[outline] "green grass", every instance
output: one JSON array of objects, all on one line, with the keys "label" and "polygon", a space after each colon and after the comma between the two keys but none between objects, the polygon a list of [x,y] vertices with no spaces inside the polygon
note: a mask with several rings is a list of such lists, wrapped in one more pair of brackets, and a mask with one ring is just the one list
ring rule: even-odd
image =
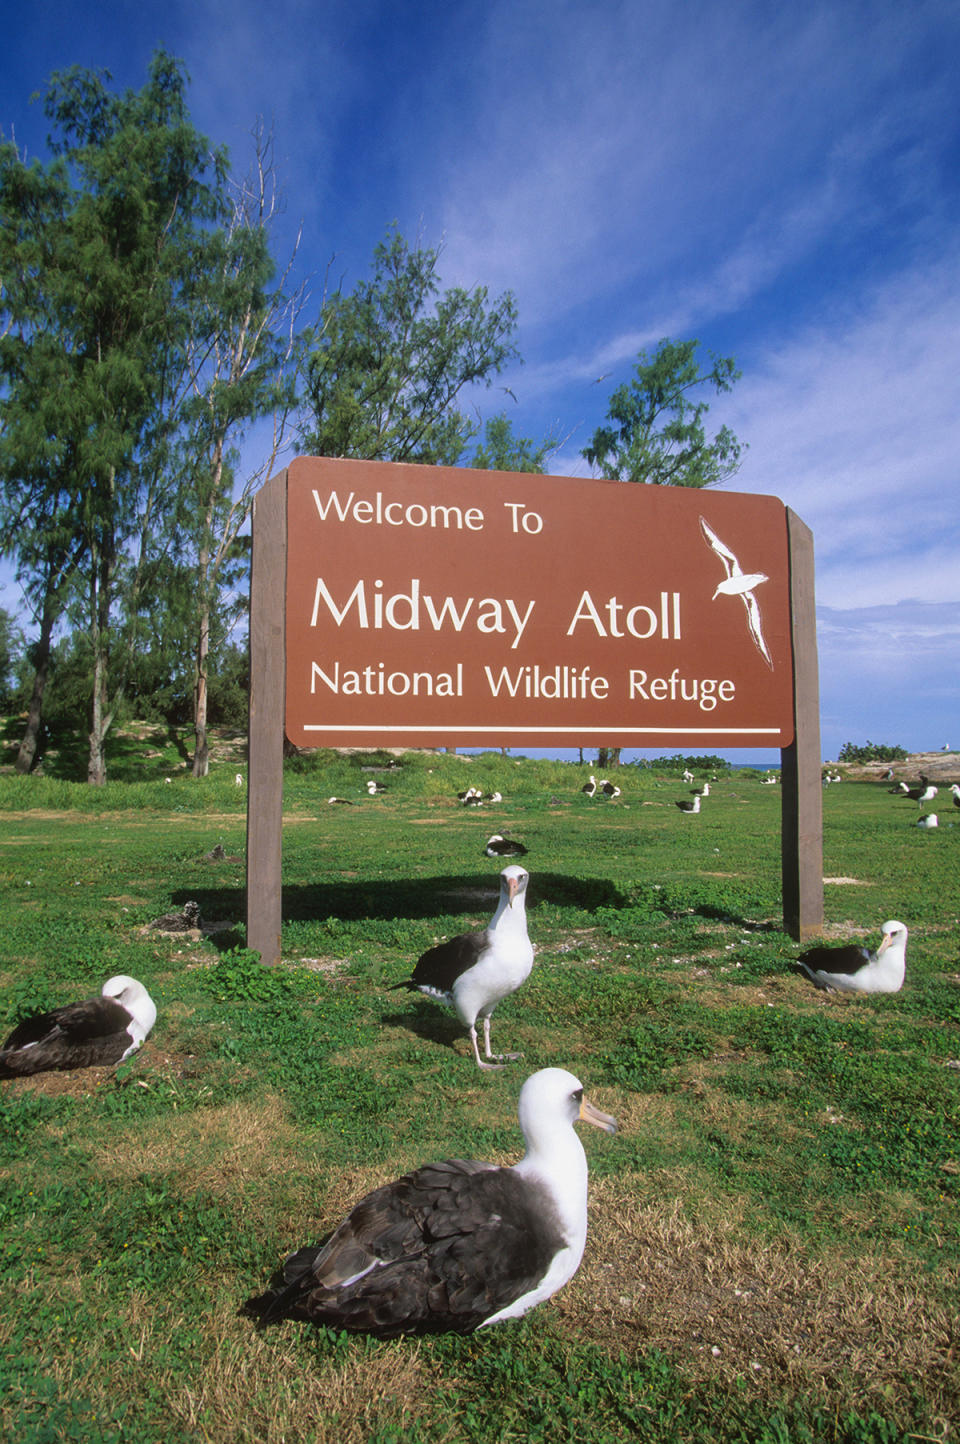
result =
[{"label": "green grass", "polygon": [[[382,775],[388,793],[366,797],[371,756],[295,758],[285,776],[283,967],[266,971],[244,947],[245,793],[233,785],[243,754],[230,753],[199,783],[174,770],[178,741],[151,734],[125,743],[108,787],[92,790],[69,776],[0,777],[0,881],[5,909],[0,1024],[95,990],[112,971],[140,976],[158,1003],[159,1021],[142,1053],[120,1068],[0,1085],[0,1273],[9,1306],[0,1319],[0,1427],[7,1439],[439,1441],[556,1439],[879,1444],[947,1436],[960,1417],[956,1367],[960,1134],[960,968],[955,895],[960,825],[918,832],[914,811],[873,784],[844,784],[824,792],[826,877],[826,918],[831,935],[877,938],[881,921],[898,916],[910,927],[906,987],[893,998],[841,998],[815,992],[788,965],[796,949],[780,929],[778,792],[735,770],[716,784],[699,818],[681,818],[672,802],[687,792],[676,777],[625,767],[616,803],[582,799],[578,768],[489,754],[473,760],[417,752]],[[379,1343],[288,1324],[259,1336],[237,1311],[289,1249],[323,1233],[362,1191],[431,1156],[517,1157],[516,1091],[526,1073],[551,1063],[570,1067],[622,1125],[614,1139],[590,1132],[591,1236],[582,1269],[568,1289],[523,1321],[472,1337]],[[493,830],[526,842],[536,969],[525,987],[496,1011],[494,1041],[525,1052],[519,1067],[480,1076],[456,1020],[430,1001],[387,990],[428,945],[489,918],[499,869],[481,850]],[[145,924],[191,897],[221,930],[202,937],[160,935]],[[502,804],[465,812],[454,795],[469,783],[504,793]]]}]

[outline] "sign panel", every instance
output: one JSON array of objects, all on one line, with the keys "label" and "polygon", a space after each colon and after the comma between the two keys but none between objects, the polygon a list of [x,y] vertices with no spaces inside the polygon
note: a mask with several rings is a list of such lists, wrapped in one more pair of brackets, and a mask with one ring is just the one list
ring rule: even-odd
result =
[{"label": "sign panel", "polygon": [[297,746],[566,746],[787,747],[794,738],[787,509],[773,497],[471,470],[300,457],[287,472],[286,735]]}]

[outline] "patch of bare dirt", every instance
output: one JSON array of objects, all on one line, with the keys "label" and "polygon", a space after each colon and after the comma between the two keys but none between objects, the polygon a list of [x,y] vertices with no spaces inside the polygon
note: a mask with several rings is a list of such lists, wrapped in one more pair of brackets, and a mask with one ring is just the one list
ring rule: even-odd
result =
[{"label": "patch of bare dirt", "polygon": [[944,1420],[956,1416],[960,1395],[954,1360],[958,1339],[957,1320],[918,1271],[859,1247],[817,1257],[786,1233],[775,1240],[747,1236],[738,1218],[698,1221],[687,1218],[680,1198],[646,1203],[632,1197],[626,1179],[591,1181],[591,1242],[577,1281],[557,1303],[580,1332],[622,1349],[630,1341],[637,1350],[661,1349],[677,1358],[697,1376],[721,1378],[775,1396],[788,1391],[835,1404],[839,1395],[855,1406],[889,1409],[892,1400],[903,1397],[904,1379],[921,1379]]}]

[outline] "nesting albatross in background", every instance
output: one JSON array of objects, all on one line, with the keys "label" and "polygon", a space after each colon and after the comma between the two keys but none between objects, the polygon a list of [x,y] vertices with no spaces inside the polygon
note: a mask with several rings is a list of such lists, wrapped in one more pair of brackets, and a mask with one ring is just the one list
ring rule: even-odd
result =
[{"label": "nesting albatross in background", "polygon": [[518,1317],[562,1288],[579,1268],[587,1233],[587,1160],[573,1124],[582,1119],[613,1133],[617,1122],[584,1099],[581,1082],[565,1069],[549,1068],[531,1075],[521,1089],[517,1114],[527,1147],[524,1157],[512,1167],[455,1159],[422,1167],[371,1192],[357,1204],[324,1244],[301,1249],[285,1260],[282,1286],[248,1302],[245,1309],[264,1325],[288,1317],[385,1338],[411,1333],[467,1333],[505,1319]]},{"label": "nesting albatross in background", "polygon": [[[487,929],[460,934],[429,949],[419,958],[410,977],[392,987],[421,992],[449,1003],[468,1030],[476,1064],[482,1069],[496,1068],[520,1054],[492,1055],[490,1047],[490,1017],[497,1003],[520,987],[530,973],[533,962],[533,948],[528,937],[525,904],[529,875],[524,868],[514,863],[501,871],[499,904]],[[476,1028],[477,1017],[483,1019],[485,1061],[480,1057]]]},{"label": "nesting albatross in background", "polygon": [[518,841],[507,838],[500,834],[494,834],[488,839],[484,850],[486,855],[493,858],[506,857],[516,857],[525,856],[528,850],[525,845]]},{"label": "nesting albatross in background", "polygon": [[701,807],[701,797],[699,794],[694,796],[692,800],[679,800],[675,802],[675,806],[685,815],[692,815],[699,814]]},{"label": "nesting albatross in background", "polygon": [[874,953],[859,945],[851,944],[835,947],[818,946],[806,950],[797,958],[797,965],[818,987],[827,990],[854,991],[870,993],[891,993],[899,991],[903,984],[905,975],[905,950],[908,934],[907,927],[898,920],[884,922],[882,942]]},{"label": "nesting albatross in background", "polygon": [[138,1049],[150,1032],[156,1020],[156,1007],[143,985],[129,976],[118,975],[106,980],[99,996],[26,1018],[13,1030],[0,1051],[0,1077],[7,1078],[34,1074],[38,1072],[110,1065],[121,1062]]}]

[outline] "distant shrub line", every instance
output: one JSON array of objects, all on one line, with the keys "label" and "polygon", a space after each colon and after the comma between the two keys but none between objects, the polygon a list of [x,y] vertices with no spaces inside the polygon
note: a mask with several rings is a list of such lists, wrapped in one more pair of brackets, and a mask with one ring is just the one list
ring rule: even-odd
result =
[{"label": "distant shrub line", "polygon": [[837,759],[842,762],[863,763],[874,761],[894,761],[907,759],[908,753],[903,747],[878,744],[868,741],[860,746],[849,741],[843,744]]}]

